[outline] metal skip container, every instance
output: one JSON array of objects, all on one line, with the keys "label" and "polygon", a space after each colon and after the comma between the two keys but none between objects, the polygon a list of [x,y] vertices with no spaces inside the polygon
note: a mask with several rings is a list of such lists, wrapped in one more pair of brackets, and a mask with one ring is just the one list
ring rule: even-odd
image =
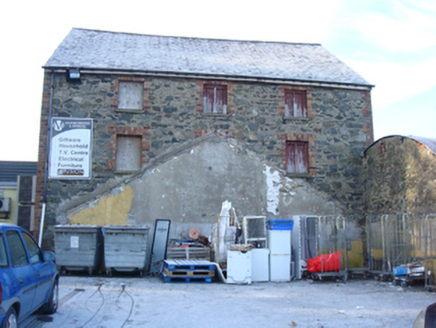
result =
[{"label": "metal skip container", "polygon": [[73,271],[79,271],[88,270],[89,274],[91,275],[93,271],[99,270],[102,264],[103,252],[103,239],[101,227],[94,225],[57,225],[54,227],[55,235],[55,241],[56,263],[60,272]]},{"label": "metal skip container", "polygon": [[142,277],[146,264],[148,236],[150,228],[145,226],[106,226],[103,228],[104,240],[104,254],[106,271],[109,276],[113,275],[111,271],[128,272],[138,271]]}]

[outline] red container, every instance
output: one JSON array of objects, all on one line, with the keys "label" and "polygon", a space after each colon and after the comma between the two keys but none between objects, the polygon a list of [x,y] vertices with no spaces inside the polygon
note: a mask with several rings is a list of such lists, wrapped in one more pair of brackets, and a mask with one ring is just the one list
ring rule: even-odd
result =
[{"label": "red container", "polygon": [[341,266],[340,263],[341,256],[340,252],[336,252],[334,253],[325,255],[321,255],[317,257],[309,259],[307,262],[307,267],[309,272],[314,273],[328,272],[335,271],[339,271]]}]

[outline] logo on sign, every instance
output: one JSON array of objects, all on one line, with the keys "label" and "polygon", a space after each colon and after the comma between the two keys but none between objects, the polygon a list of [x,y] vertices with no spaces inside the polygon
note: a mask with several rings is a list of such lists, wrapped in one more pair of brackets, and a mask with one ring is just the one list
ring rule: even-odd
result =
[{"label": "logo on sign", "polygon": [[66,125],[62,122],[64,121],[59,120],[55,120],[57,121],[54,121],[54,127],[53,125],[54,130],[58,131],[58,132],[62,130],[65,126]]}]

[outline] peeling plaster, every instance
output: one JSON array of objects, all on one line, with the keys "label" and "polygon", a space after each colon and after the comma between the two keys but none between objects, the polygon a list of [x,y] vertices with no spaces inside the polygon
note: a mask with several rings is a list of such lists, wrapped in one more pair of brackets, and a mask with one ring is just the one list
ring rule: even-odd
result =
[{"label": "peeling plaster", "polygon": [[270,167],[264,163],[263,170],[266,177],[267,191],[266,199],[267,205],[267,212],[271,213],[275,215],[279,214],[278,208],[280,196],[280,189],[282,189],[282,185],[280,175],[278,171],[274,170]]},{"label": "peeling plaster", "polygon": [[116,192],[108,196],[100,198],[95,206],[85,208],[67,217],[69,218],[71,224],[94,225],[104,226],[107,225],[128,225],[128,217],[134,194],[134,190],[129,186],[117,188]]}]

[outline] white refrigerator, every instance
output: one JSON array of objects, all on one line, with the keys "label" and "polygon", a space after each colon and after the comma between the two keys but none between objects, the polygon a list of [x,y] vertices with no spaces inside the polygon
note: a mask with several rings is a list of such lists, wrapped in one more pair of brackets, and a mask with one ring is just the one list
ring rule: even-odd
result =
[{"label": "white refrigerator", "polygon": [[270,263],[269,267],[270,275],[270,281],[276,282],[291,281],[291,230],[268,230],[268,247],[270,251]]}]

